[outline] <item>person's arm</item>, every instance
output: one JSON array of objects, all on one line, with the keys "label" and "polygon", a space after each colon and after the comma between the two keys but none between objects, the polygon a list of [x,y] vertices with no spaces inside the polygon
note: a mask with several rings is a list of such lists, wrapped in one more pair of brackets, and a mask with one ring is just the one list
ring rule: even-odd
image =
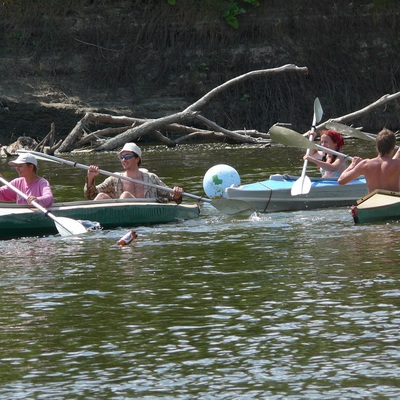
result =
[{"label": "person's arm", "polygon": [[[10,202],[15,201],[17,200],[17,196],[15,192],[11,189],[5,185],[0,187],[0,201],[5,202]],[[13,181],[9,182],[12,183],[13,183]]]},{"label": "person's arm", "polygon": [[[176,186],[173,188],[174,192],[173,193],[160,189],[156,189],[156,193],[158,198],[163,198],[169,201],[175,201],[179,205],[182,201],[182,194],[183,190],[180,186]],[[162,186],[168,188],[168,187],[156,174],[147,172],[146,175],[143,175],[144,177],[147,176],[147,180],[157,185]]]},{"label": "person's arm", "polygon": [[94,184],[94,180],[91,186],[88,186],[88,178],[86,178],[84,189],[85,198],[92,200],[100,193],[105,193],[111,198],[118,198],[122,192],[122,184],[120,179],[112,176],[109,176],[101,183],[97,185]]},{"label": "person's arm", "polygon": [[309,161],[315,164],[319,167],[326,171],[337,171],[339,168],[342,161],[342,159],[338,157],[336,159],[333,163],[326,162],[311,156],[304,156],[304,159]]},{"label": "person's arm", "polygon": [[88,183],[88,179],[87,176],[85,180],[84,191],[84,197],[89,200],[93,200],[96,196],[98,193],[98,192],[93,182],[90,186]]},{"label": "person's arm", "polygon": [[86,178],[85,177],[84,194],[85,198],[89,200],[93,200],[95,198],[98,193],[98,191],[95,185],[95,179],[99,174],[99,167],[94,165],[90,165]]},{"label": "person's arm", "polygon": [[[168,191],[162,191],[161,189],[157,189],[157,193],[159,197],[166,197],[168,201],[174,201],[178,204],[182,203],[182,194],[183,190],[181,187],[175,186],[174,185],[173,192],[174,193],[172,193]],[[158,184],[162,186],[169,187],[163,183],[160,179]]]},{"label": "person's arm", "polygon": [[396,152],[395,153],[392,158],[395,159],[396,159],[400,158],[400,147],[398,147]]},{"label": "person's arm", "polygon": [[[308,149],[310,150],[308,156],[313,157],[311,158],[320,160],[322,159],[324,154],[316,149]],[[305,161],[306,156],[304,156],[303,158]]]},{"label": "person's arm", "polygon": [[172,194],[172,200],[176,202],[178,204],[182,203],[182,195],[183,189],[181,187],[177,186],[176,186],[173,188],[174,192]]},{"label": "person's arm", "polygon": [[35,192],[34,194],[36,199],[35,200],[41,205],[46,208],[48,208],[52,206],[54,202],[54,197],[49,183],[46,179],[42,178],[37,182],[38,184],[37,191],[35,187]]},{"label": "person's arm", "polygon": [[342,185],[346,184],[364,174],[363,170],[365,162],[366,161],[359,157],[354,157],[351,163],[346,170],[342,172],[342,173],[338,179],[338,183]]}]

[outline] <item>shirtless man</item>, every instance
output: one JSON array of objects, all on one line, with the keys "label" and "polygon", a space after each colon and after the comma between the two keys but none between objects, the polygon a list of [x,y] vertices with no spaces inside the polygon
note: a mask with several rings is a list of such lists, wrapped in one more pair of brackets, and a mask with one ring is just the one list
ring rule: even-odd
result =
[{"label": "shirtless man", "polygon": [[346,184],[362,175],[365,176],[369,193],[376,189],[380,189],[400,192],[400,157],[399,151],[393,158],[393,153],[396,143],[396,138],[393,132],[385,128],[378,133],[376,140],[376,148],[379,154],[375,158],[369,159],[362,159],[359,157],[354,157],[351,164],[341,175],[338,180],[338,184]]}]

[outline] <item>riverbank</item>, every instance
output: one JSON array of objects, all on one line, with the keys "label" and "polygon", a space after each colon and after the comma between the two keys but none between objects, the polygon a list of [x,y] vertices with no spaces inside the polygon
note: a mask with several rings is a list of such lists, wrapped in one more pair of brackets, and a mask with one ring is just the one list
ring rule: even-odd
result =
[{"label": "riverbank", "polygon": [[[221,83],[252,70],[277,67],[288,63],[308,67],[309,76],[276,76],[248,81],[218,96],[203,111],[204,115],[229,129],[257,129],[265,132],[275,122],[291,122],[298,131],[306,130],[310,123],[314,98],[320,97],[327,120],[359,109],[385,94],[397,91],[400,72],[393,60],[398,59],[397,38],[400,4],[390,1],[380,5],[376,2],[364,1],[348,3],[339,1],[320,4],[316,7],[314,2],[289,0],[283,4],[263,3],[259,8],[247,7],[246,13],[240,16],[238,30],[228,26],[217,11],[205,8],[194,1],[180,2],[174,7],[165,2],[153,1],[103,1],[99,5],[91,1],[65,2],[58,0],[50,4],[5,2],[0,5],[1,40],[0,45],[0,102],[1,145],[8,144],[21,134],[41,139],[50,131],[50,124],[54,121],[59,138],[65,137],[87,111],[92,111],[146,118],[158,117],[181,110]],[[355,122],[374,132],[385,126],[397,131],[400,126],[397,104],[392,104]]]}]

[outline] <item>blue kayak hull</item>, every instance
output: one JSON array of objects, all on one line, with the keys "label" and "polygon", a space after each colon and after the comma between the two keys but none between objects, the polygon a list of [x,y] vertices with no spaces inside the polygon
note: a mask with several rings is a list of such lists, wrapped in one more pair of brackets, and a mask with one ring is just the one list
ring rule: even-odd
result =
[{"label": "blue kayak hull", "polygon": [[303,195],[291,196],[291,189],[294,183],[300,177],[276,174],[271,176],[268,180],[232,187],[226,188],[226,198],[245,201],[252,204],[255,210],[261,212],[267,212],[290,211],[337,207],[350,206],[355,204],[357,200],[368,192],[365,179],[363,178],[355,180],[346,185],[339,185],[336,179],[310,178],[312,183],[310,193]]}]

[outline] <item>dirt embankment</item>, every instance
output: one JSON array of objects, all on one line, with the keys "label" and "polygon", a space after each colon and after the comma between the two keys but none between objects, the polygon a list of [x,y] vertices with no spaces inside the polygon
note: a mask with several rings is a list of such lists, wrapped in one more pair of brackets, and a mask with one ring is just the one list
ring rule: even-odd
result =
[{"label": "dirt embankment", "polygon": [[[267,130],[275,122],[291,122],[298,130],[307,129],[310,122],[314,98],[319,96],[327,118],[342,115],[363,107],[383,95],[399,90],[400,70],[398,63],[398,41],[400,5],[395,1],[386,1],[381,8],[376,1],[342,1],[324,2],[316,7],[314,2],[293,0],[264,2],[259,9],[249,8],[240,19],[239,29],[235,30],[224,24],[218,10],[202,9],[197,1],[181,3],[174,7],[158,0],[138,1],[91,1],[67,2],[60,0],[51,2],[3,2],[0,6],[0,144],[8,144],[23,134],[42,139],[49,131],[51,122],[55,122],[58,136],[64,137],[87,110],[147,118],[157,117],[181,110],[212,88],[231,78],[252,70],[272,68],[289,63],[309,67],[309,76],[279,76],[249,82],[229,90],[204,109],[204,114],[227,128]],[[395,130],[400,127],[400,117],[395,103],[364,118],[359,123],[373,131],[385,126]]]}]

